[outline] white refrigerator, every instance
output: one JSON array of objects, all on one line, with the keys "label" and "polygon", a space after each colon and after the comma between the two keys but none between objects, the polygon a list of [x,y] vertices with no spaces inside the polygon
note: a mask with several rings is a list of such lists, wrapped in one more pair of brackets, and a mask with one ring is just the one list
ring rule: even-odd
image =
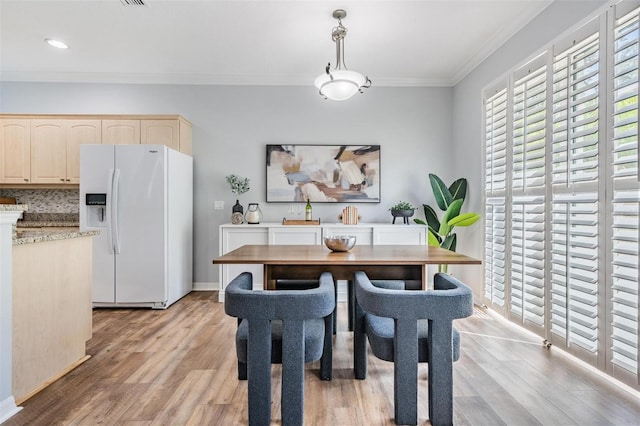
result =
[{"label": "white refrigerator", "polygon": [[100,235],[93,237],[93,307],[149,307],[163,310],[192,290],[193,238],[193,162],[191,157],[161,145],[88,145],[80,145],[80,227],[81,231],[100,230]]}]

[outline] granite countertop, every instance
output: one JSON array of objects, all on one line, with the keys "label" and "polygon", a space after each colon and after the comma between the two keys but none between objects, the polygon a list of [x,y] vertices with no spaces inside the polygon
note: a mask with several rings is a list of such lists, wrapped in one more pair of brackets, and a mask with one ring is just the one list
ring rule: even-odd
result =
[{"label": "granite countertop", "polygon": [[34,228],[57,227],[79,227],[79,222],[75,221],[65,221],[61,222],[57,221],[24,221],[18,221],[16,226],[19,228]]},{"label": "granite countertop", "polygon": [[23,215],[23,219],[18,221],[17,226],[19,228],[50,227],[79,227],[79,214],[75,213],[37,213],[25,212]]},{"label": "granite countertop", "polygon": [[24,211],[28,210],[28,205],[24,204],[0,204],[0,211]]},{"label": "granite countertop", "polygon": [[13,245],[18,245],[66,239],[90,236],[98,235],[100,231],[81,231],[76,227],[61,227],[49,226],[47,227],[23,229],[18,229],[13,240]]},{"label": "granite countertop", "polygon": [[19,220],[17,224],[13,226],[13,245],[18,245],[82,237],[98,235],[101,231],[79,231],[79,223],[77,214],[39,213],[26,213],[28,206],[21,204],[0,204],[0,211],[23,211],[23,219]]}]

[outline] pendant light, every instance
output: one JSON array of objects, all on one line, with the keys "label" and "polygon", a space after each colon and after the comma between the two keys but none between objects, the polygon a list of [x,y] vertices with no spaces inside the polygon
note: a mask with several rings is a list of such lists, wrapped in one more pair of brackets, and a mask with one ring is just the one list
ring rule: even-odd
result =
[{"label": "pendant light", "polygon": [[332,33],[332,39],[336,45],[336,65],[332,70],[330,62],[325,68],[325,72],[316,78],[314,84],[318,89],[320,95],[327,99],[338,101],[347,100],[357,93],[363,93],[363,89],[370,87],[372,83],[370,79],[355,71],[348,70],[344,62],[344,39],[348,30],[342,24],[341,19],[346,18],[346,10],[338,9],[333,12],[332,16],[338,20],[338,26],[333,28]]}]

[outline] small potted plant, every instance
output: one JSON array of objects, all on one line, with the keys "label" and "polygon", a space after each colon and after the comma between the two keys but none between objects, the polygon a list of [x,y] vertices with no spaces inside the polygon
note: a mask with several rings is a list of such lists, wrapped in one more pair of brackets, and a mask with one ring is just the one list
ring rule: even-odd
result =
[{"label": "small potted plant", "polygon": [[[226,181],[230,186],[232,193],[238,197],[239,196],[247,192],[250,188],[249,179],[244,177],[238,176],[234,174],[226,176]],[[236,199],[236,204],[232,208],[232,224],[239,224],[243,222],[243,208],[240,204],[238,199]]]},{"label": "small potted plant", "polygon": [[416,208],[409,203],[408,202],[400,201],[389,209],[393,217],[393,224],[398,216],[403,218],[403,223],[408,224],[409,222],[409,218],[413,216]]}]

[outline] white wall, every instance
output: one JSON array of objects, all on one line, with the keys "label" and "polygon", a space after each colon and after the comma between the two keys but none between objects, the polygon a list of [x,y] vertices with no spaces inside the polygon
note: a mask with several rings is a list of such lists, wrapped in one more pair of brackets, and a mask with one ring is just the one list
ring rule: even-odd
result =
[{"label": "white wall", "polygon": [[[0,83],[0,113],[182,114],[193,123],[195,237],[194,241],[194,282],[199,283],[213,283],[218,281],[218,269],[211,262],[218,254],[218,225],[229,222],[232,203],[236,200],[223,178],[232,173],[251,178],[251,190],[239,198],[245,209],[248,202],[259,202],[266,222],[281,221],[286,214],[287,204],[266,204],[265,199],[265,145],[277,143],[296,144],[381,144],[381,204],[357,204],[364,222],[391,222],[388,208],[401,199],[419,206],[423,203],[433,204],[427,176],[430,171],[448,177],[453,167],[452,144],[453,120],[452,88],[394,88],[376,87],[374,78],[374,87],[346,102],[338,103],[323,100],[310,83],[309,87],[239,86],[187,86],[41,83]],[[314,217],[320,217],[323,223],[336,222],[344,204],[314,205]],[[213,200],[225,200],[225,210],[213,210]]]},{"label": "white wall", "polygon": [[[465,204],[467,210],[482,213],[484,154],[482,148],[482,103],[481,92],[484,87],[494,82],[512,68],[522,63],[551,42],[551,41],[595,11],[608,2],[602,0],[588,1],[574,0],[576,1],[555,1],[536,18],[480,65],[454,88],[453,114],[454,130],[454,160],[455,174],[467,177],[469,181],[469,195]],[[466,229],[459,233],[458,251],[477,258],[483,258],[483,225]],[[482,300],[483,277],[482,266],[476,267],[451,267],[451,271],[474,288],[476,302]]]}]

